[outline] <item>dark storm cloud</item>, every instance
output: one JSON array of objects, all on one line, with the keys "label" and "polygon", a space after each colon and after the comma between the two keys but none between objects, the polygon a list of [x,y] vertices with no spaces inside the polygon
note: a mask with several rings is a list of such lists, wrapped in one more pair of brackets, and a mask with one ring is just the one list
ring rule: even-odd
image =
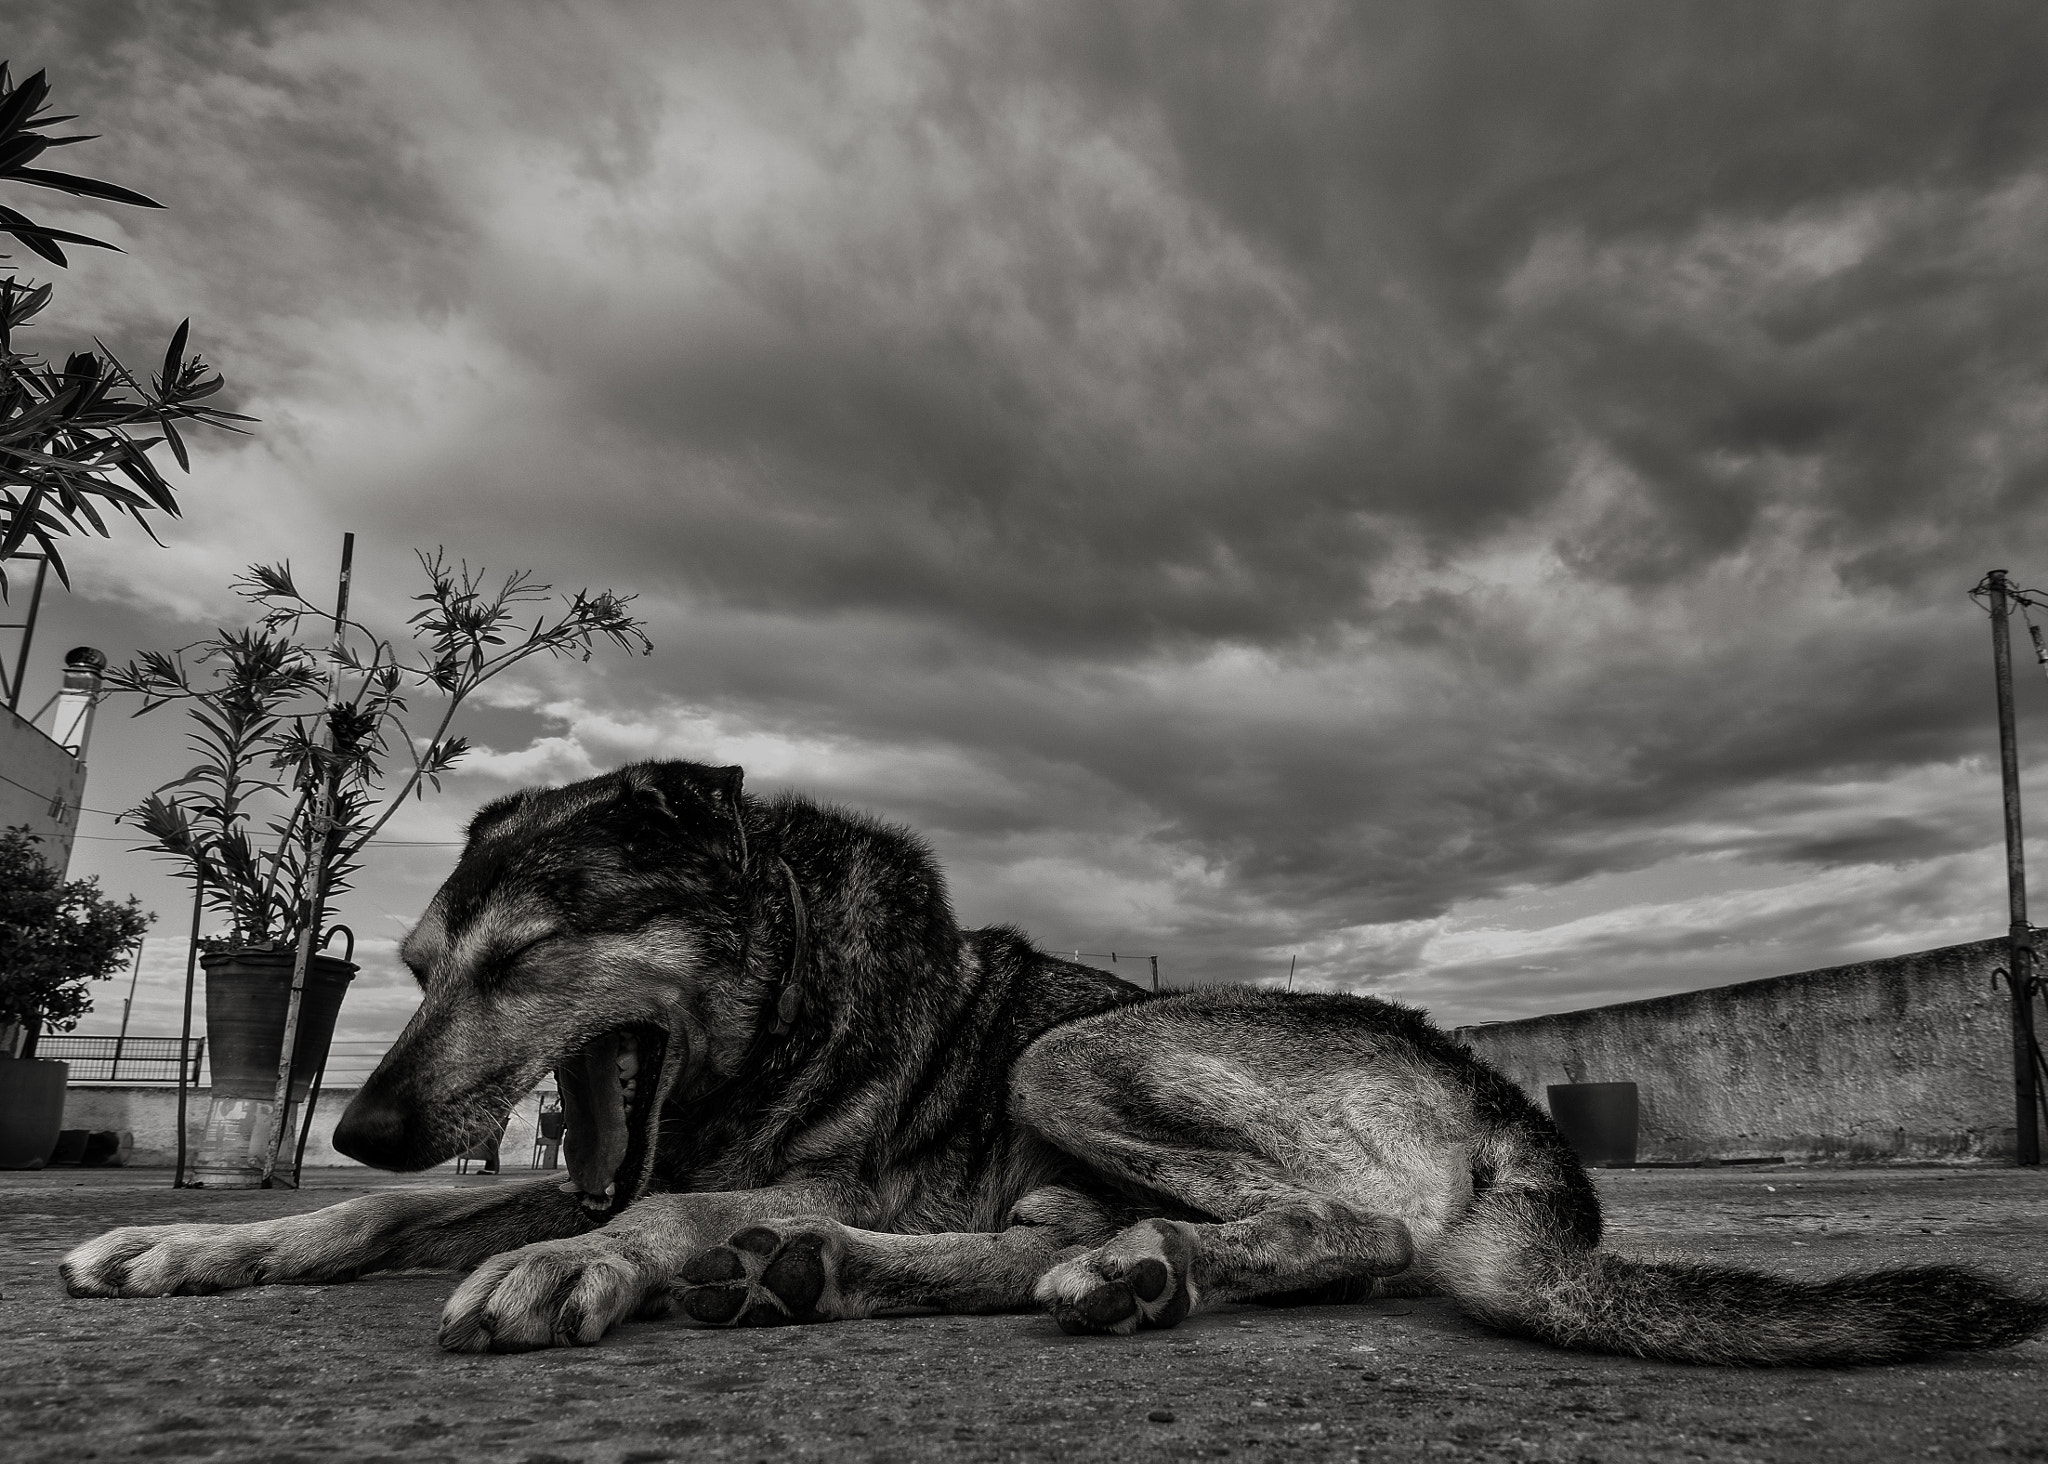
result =
[{"label": "dark storm cloud", "polygon": [[[247,449],[210,449],[176,583],[138,552],[112,594],[183,607],[242,558],[281,554],[251,526],[360,527],[383,563],[417,542],[644,591],[662,656],[631,672],[538,672],[471,790],[662,754],[726,758],[935,829],[979,916],[1026,915],[1052,940],[1122,929],[1238,976],[1313,944],[1315,980],[1521,981],[1532,995],[1727,975],[1729,961],[1787,959],[1874,919],[1911,941],[1961,921],[1996,810],[1966,762],[1987,752],[1981,619],[1961,595],[1990,562],[2042,562],[2048,318],[2048,12],[1994,4],[1034,5],[64,9],[39,16],[18,47],[106,137],[94,169],[164,196],[172,213],[129,222],[130,257],[80,262],[80,325],[147,342],[186,313],[265,427]],[[1691,862],[1752,865],[1807,892],[1625,907],[1636,927],[1573,925],[1541,959],[1464,951],[1460,909]]]},{"label": "dark storm cloud", "polygon": [[[897,86],[867,90],[845,78],[866,32],[816,38],[781,65],[743,37],[742,63],[775,75],[760,111],[785,108],[800,77],[827,79],[788,116],[748,117],[801,160],[800,178],[711,219],[687,211],[604,223],[656,286],[689,269],[709,282],[681,316],[524,289],[492,304],[583,408],[652,441],[644,522],[695,589],[738,605],[805,612],[860,606],[969,624],[981,634],[1110,657],[1219,639],[1278,644],[1400,611],[1378,571],[1404,542],[1438,559],[1544,515],[1591,460],[1616,479],[1608,512],[1559,536],[1559,550],[1580,574],[1654,588],[1789,531],[1846,574],[1912,578],[1963,506],[2032,515],[2041,289],[2027,241],[2038,233],[2044,21],[2031,11],[1872,7],[1462,7],[1401,11],[1228,6],[972,12],[911,29]],[[689,80],[671,85],[671,111],[688,116]],[[1980,460],[1986,434],[2003,437],[2003,460]]]},{"label": "dark storm cloud", "polygon": [[[808,611],[856,604],[971,621],[986,633],[1129,652],[1159,638],[1284,640],[1386,613],[1372,571],[1405,535],[1441,556],[1541,513],[1592,449],[1629,481],[1614,514],[1561,546],[1583,572],[1654,585],[1774,532],[1774,504],[1811,510],[1803,530],[1876,573],[1956,490],[1981,431],[2032,403],[2042,288],[2030,263],[2048,76],[2048,22],[2028,8],[1471,5],[1448,8],[1039,6],[831,24],[772,8],[748,25],[693,11],[471,29],[445,19],[280,17],[214,31],[184,23],[108,51],[77,82],[168,162],[209,117],[224,130],[181,180],[181,203],[227,226],[209,242],[273,264],[232,270],[231,290],[274,308],[308,288],[366,310],[469,305],[555,380],[560,415],[610,418],[674,450],[644,464],[667,482],[646,504],[695,587],[746,604]],[[464,156],[485,141],[599,185],[551,220],[591,277],[532,278],[506,259],[530,240],[487,237]],[[606,205],[673,182],[652,159],[703,111],[761,132],[796,181],[739,197],[730,216]],[[136,71],[169,82],[183,67],[209,82],[201,102],[118,106]],[[1804,271],[1771,232],[1803,230],[1857,257]],[[897,19],[888,85],[862,84],[860,49]],[[703,288],[649,311],[630,285],[672,286],[680,270],[703,271]],[[2008,497],[2039,467],[2032,452],[1996,467]],[[725,71],[759,86],[754,108],[731,115]],[[1126,329],[1091,338],[1088,323],[1122,311]]]}]

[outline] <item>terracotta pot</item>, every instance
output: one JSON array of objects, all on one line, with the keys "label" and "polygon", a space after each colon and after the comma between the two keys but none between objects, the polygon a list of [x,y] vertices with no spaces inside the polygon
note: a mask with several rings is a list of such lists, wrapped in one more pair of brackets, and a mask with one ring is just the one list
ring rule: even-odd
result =
[{"label": "terracotta pot", "polygon": [[[262,1161],[271,1123],[295,953],[287,950],[219,953],[200,958],[206,973],[207,1048],[211,1074],[211,1100],[196,1167],[196,1182],[209,1187],[249,1187],[260,1182]],[[290,1106],[295,1110],[304,1100],[326,1056],[344,994],[357,969],[352,962],[316,954],[303,989],[294,1053]],[[287,1167],[294,1144],[288,1135],[280,1159]]]},{"label": "terracotta pot", "polygon": [[54,1059],[0,1057],[0,1169],[42,1169],[50,1159],[61,1133],[69,1063]]}]

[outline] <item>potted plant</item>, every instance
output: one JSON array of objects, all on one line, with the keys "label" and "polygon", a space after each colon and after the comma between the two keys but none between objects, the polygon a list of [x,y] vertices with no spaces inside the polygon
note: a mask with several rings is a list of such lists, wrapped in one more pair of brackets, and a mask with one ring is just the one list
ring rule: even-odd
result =
[{"label": "potted plant", "polygon": [[[468,750],[450,730],[460,706],[483,683],[537,653],[590,655],[599,640],[651,651],[628,595],[579,592],[523,630],[515,622],[552,591],[521,570],[495,584],[439,551],[418,557],[427,582],[405,638],[382,635],[347,610],[353,535],[345,539],[340,603],[331,615],[300,592],[287,565],[253,566],[235,586],[261,613],[255,627],[226,631],[170,653],[146,653],[107,678],[110,688],[143,696],[139,716],[175,702],[188,710],[199,763],[125,814],[151,839],[146,848],[178,859],[227,930],[203,941],[213,1087],[197,1165],[198,1183],[229,1188],[269,1183],[290,1119],[321,1067],[354,964],[315,953],[329,935],[334,896],[346,890],[370,843],[409,797],[422,797]],[[292,1061],[282,1063],[287,1032],[292,1033]]]},{"label": "potted plant", "polygon": [[[166,657],[148,653],[109,680],[115,688],[143,691],[145,712],[174,699],[183,701],[196,729],[187,738],[203,759],[171,787],[189,790],[166,800],[160,788],[128,815],[156,840],[152,848],[181,858],[206,904],[225,917],[226,931],[202,940],[211,1094],[198,1161],[199,1183],[241,1188],[262,1183],[286,1026],[295,1028],[288,1109],[303,1102],[326,1055],[343,996],[357,968],[349,960],[314,954],[298,980],[299,1010],[292,1012],[299,935],[319,924],[310,908],[303,793],[282,820],[262,802],[266,794],[279,798],[307,773],[280,761],[298,709],[315,706],[326,685],[316,657],[292,638],[266,629],[227,631]],[[251,834],[251,820],[266,815],[273,847]],[[346,872],[330,862],[328,892],[346,888]],[[205,667],[205,681],[193,682],[192,667]],[[345,818],[353,789],[339,800]]]},{"label": "potted plant", "polygon": [[42,1030],[69,1031],[93,1005],[88,983],[119,971],[152,919],[131,896],[124,904],[102,896],[94,879],[68,881],[36,851],[40,839],[23,826],[0,831],[0,1168],[42,1168],[61,1133],[68,1063],[35,1057],[35,1043]]}]

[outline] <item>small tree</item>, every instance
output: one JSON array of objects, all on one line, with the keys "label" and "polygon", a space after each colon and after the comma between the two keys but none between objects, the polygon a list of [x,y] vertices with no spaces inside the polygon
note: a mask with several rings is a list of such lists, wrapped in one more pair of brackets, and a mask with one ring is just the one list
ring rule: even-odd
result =
[{"label": "small tree", "polygon": [[35,1039],[43,1028],[66,1033],[93,1007],[89,983],[116,974],[153,919],[132,895],[124,904],[101,895],[95,877],[66,882],[36,850],[41,839],[22,826],[0,831],[0,1028],[26,1027],[26,1055],[33,1055]]},{"label": "small tree", "polygon": [[[146,510],[178,514],[176,498],[148,454],[166,443],[182,470],[190,471],[189,456],[176,424],[187,420],[237,431],[231,424],[251,418],[199,404],[222,389],[224,379],[197,356],[185,357],[190,321],[178,325],[157,374],[146,386],[97,339],[97,352],[73,352],[60,370],[15,349],[13,334],[50,304],[51,285],[20,281],[11,270],[0,282],[0,596],[6,593],[5,560],[31,541],[69,585],[56,537],[83,529],[104,535],[110,531],[100,508],[130,515],[149,533]],[[33,166],[48,149],[91,140],[89,135],[47,136],[43,129],[75,118],[47,114],[48,84],[41,70],[15,86],[5,62],[0,62],[0,180],[136,207],[162,207],[145,195],[95,179]],[[0,235],[11,235],[37,256],[61,268],[68,263],[63,244],[118,249],[102,240],[38,223],[12,208],[0,204]]]},{"label": "small tree", "polygon": [[[346,888],[366,846],[411,795],[422,797],[467,752],[468,742],[450,731],[459,707],[480,685],[534,654],[590,656],[599,640],[650,653],[642,622],[630,613],[631,596],[581,591],[521,629],[527,607],[551,599],[551,587],[517,570],[495,587],[439,550],[418,556],[428,584],[410,621],[410,647],[350,616],[330,645],[315,650],[299,634],[333,636],[334,616],[298,591],[288,565],[254,566],[235,587],[264,612],[259,628],[225,632],[172,653],[147,653],[108,676],[109,688],[143,694],[138,716],[173,702],[184,704],[195,725],[188,739],[203,761],[126,814],[153,842],[147,848],[176,858],[205,883],[205,898],[229,923],[214,949],[288,948],[326,923],[328,898]],[[408,694],[437,702],[424,736],[408,729]],[[386,764],[395,760],[402,771],[387,779]]]}]

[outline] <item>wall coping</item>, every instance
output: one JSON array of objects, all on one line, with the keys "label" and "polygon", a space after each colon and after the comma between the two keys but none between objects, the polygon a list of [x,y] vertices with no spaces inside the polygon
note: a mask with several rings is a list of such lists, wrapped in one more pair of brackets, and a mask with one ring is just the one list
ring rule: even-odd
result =
[{"label": "wall coping", "polygon": [[1538,1024],[1624,1013],[1650,1015],[1679,1010],[1699,1000],[1731,994],[1768,995],[1771,988],[1791,989],[1798,986],[1825,984],[1832,980],[1850,980],[1874,967],[1891,965],[1904,960],[1940,964],[1946,959],[1968,960],[1964,953],[1982,956],[2006,945],[2006,937],[1999,936],[1895,956],[1880,957],[1764,978],[1522,1018],[1463,1025],[1453,1029],[1454,1034],[1509,1031]]}]

